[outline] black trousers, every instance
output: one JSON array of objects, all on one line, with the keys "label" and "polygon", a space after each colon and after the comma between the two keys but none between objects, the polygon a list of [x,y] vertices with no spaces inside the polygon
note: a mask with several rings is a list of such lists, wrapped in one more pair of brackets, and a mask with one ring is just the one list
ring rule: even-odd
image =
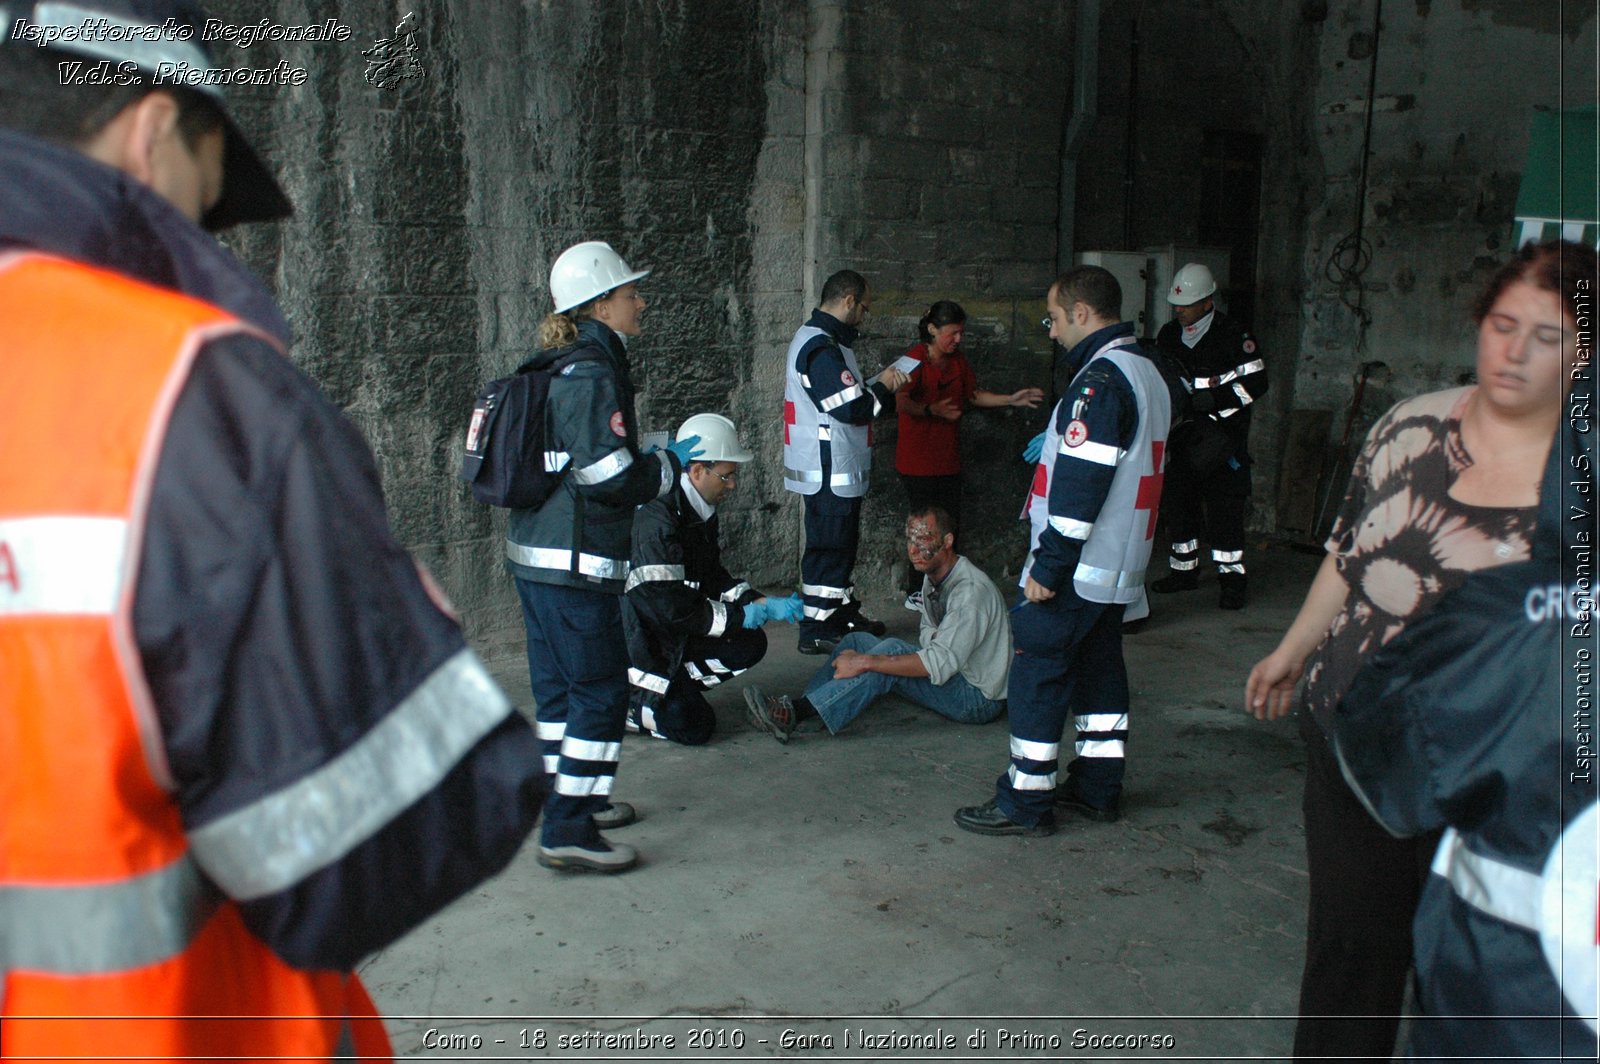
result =
[{"label": "black trousers", "polygon": [[803,616],[799,628],[800,639],[839,639],[847,632],[850,621],[860,614],[860,605],[854,594],[851,576],[858,552],[862,497],[840,498],[824,486],[815,494],[804,496],[805,544],[801,565]]},{"label": "black trousers", "polygon": [[[915,476],[901,473],[900,479],[908,498],[907,512],[931,506],[939,506],[950,515],[952,531],[957,532],[956,547],[960,550],[961,480],[959,474],[931,476]],[[923,575],[907,563],[906,589],[908,594],[918,591],[922,588]]]},{"label": "black trousers", "polygon": [[1343,779],[1336,758],[1320,727],[1305,713],[1300,727],[1308,755],[1304,810],[1310,884],[1306,952],[1294,1045],[1294,1059],[1389,1061],[1394,1052],[1407,975],[1412,961],[1412,923],[1441,833],[1396,840],[1370,816]]},{"label": "black trousers", "polygon": [[742,673],[762,660],[768,649],[767,637],[762,629],[739,628],[717,637],[695,636],[688,641],[683,662],[671,681],[666,695],[655,709],[643,709],[640,714],[640,727],[654,736],[686,745],[700,745],[708,742],[717,727],[715,713],[702,693]]},{"label": "black trousers", "polygon": [[1214,565],[1235,567],[1221,572],[1242,572],[1245,541],[1245,523],[1251,488],[1249,468],[1242,463],[1237,469],[1223,466],[1207,474],[1196,473],[1175,454],[1165,477],[1160,507],[1171,541],[1171,567],[1175,572],[1197,568],[1201,540],[1210,545]]}]

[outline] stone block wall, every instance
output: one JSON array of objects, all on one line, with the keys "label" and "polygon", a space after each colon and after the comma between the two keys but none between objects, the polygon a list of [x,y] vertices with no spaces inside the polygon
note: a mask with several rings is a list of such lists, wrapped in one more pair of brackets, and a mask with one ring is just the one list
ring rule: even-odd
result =
[{"label": "stone block wall", "polygon": [[[969,314],[965,346],[981,387],[1007,392],[1026,385],[1050,386],[1050,344],[1038,326],[1055,263],[1059,148],[1070,88],[1071,12],[1065,6],[1033,2],[999,4],[954,0],[922,4],[848,1],[812,4],[808,183],[814,200],[810,295],[835,268],[855,268],[870,281],[872,309],[857,350],[868,373],[894,360],[916,341],[917,321],[936,299],[955,299]],[[961,547],[998,571],[1018,571],[1026,535],[1017,520],[1032,472],[1018,457],[1028,439],[1044,425],[1048,409],[1034,411],[970,410],[961,421],[965,525]],[[880,588],[896,583],[906,564],[902,533],[905,496],[893,471],[897,424],[892,416],[876,424],[873,484],[864,511],[858,585]]]},{"label": "stone block wall", "polygon": [[[407,5],[246,0],[227,18],[301,25],[335,17],[353,30],[347,43],[270,43],[221,51],[227,66],[268,66],[280,58],[309,72],[304,86],[235,92],[237,106],[299,208],[295,220],[229,235],[233,246],[274,283],[298,335],[293,356],[358,423],[376,451],[397,532],[456,600],[475,644],[495,659],[519,653],[522,637],[516,601],[499,565],[505,515],[474,504],[455,476],[465,412],[477,387],[525,359],[548,303],[547,267],[560,250],[581,239],[609,239],[634,265],[651,267],[643,335],[630,348],[644,427],[666,430],[700,409],[729,413],[758,453],[722,516],[731,567],[774,589],[795,584],[802,538],[799,500],[781,489],[782,354],[828,272],[848,264],[872,278],[876,315],[862,354],[876,368],[909,346],[916,317],[936,298],[959,299],[974,317],[968,345],[984,384],[997,389],[1047,381],[1048,348],[1035,326],[1054,255],[1054,176],[1069,47],[1038,48],[1064,31],[1065,16],[1052,5],[806,3],[802,0],[501,4],[459,0],[416,10],[418,57],[426,75],[382,90],[366,82],[363,49],[393,32]],[[977,552],[1022,550],[1015,514],[1029,474],[1015,456],[1044,417],[981,412],[965,426]],[[883,423],[859,583],[885,591],[904,561],[891,418]]]},{"label": "stone block wall", "polygon": [[[1273,389],[1256,414],[1257,528],[1268,528],[1288,412],[1307,405],[1343,410],[1353,367],[1371,356],[1394,368],[1369,396],[1369,406],[1455,381],[1472,360],[1463,302],[1510,247],[1510,219],[1533,107],[1594,99],[1595,5],[1439,0],[1386,4],[1377,93],[1407,102],[1375,115],[1364,228],[1373,253],[1359,290],[1372,322],[1363,338],[1324,265],[1354,220],[1362,120],[1348,104],[1364,95],[1373,0],[1286,5],[1259,0],[1104,0],[1100,22],[1099,115],[1067,196],[1059,188],[1073,71],[1075,7],[1036,0],[694,0],[442,1],[416,11],[422,77],[383,90],[367,83],[362,52],[414,8],[375,0],[239,0],[228,19],[304,25],[336,17],[353,31],[349,42],[220,45],[225,65],[266,67],[281,59],[308,72],[304,85],[234,91],[239,111],[300,208],[294,221],[242,231],[228,240],[275,285],[299,337],[293,355],[351,415],[375,448],[397,530],[456,600],[475,643],[493,658],[521,653],[520,615],[500,564],[503,515],[475,504],[455,476],[465,411],[481,382],[506,372],[531,352],[553,256],[578,239],[610,239],[632,263],[647,267],[645,333],[631,348],[643,424],[666,430],[699,409],[730,413],[758,453],[723,515],[731,566],[774,590],[796,582],[801,545],[799,500],[781,490],[782,353],[830,271],[852,266],[871,280],[873,309],[860,350],[869,372],[903,353],[930,302],[954,298],[970,313],[967,346],[981,384],[997,391],[1050,382],[1051,348],[1038,325],[1064,227],[1082,248],[1133,246],[1191,239],[1195,207],[1185,170],[1206,128],[1254,132],[1264,141],[1255,325],[1271,367]],[[967,550],[992,571],[1016,570],[1024,544],[1017,515],[1030,472],[1015,456],[1046,420],[1044,411],[970,411],[963,423]],[[893,419],[880,422],[858,584],[886,596],[904,571]],[[1138,77],[1123,61],[1135,15],[1140,26]],[[1126,138],[1128,102],[1138,104],[1131,154]]]},{"label": "stone block wall", "polygon": [[[1325,268],[1339,241],[1355,229],[1365,113],[1351,104],[1366,97],[1374,26],[1372,0],[1333,4],[1321,33],[1312,129],[1327,170],[1324,196],[1307,219],[1307,292],[1303,310],[1303,357],[1296,379],[1296,404],[1336,409],[1341,427],[1355,368],[1367,360],[1384,360],[1390,368],[1369,386],[1364,424],[1402,397],[1456,385],[1474,368],[1475,332],[1469,317],[1470,304],[1493,270],[1514,251],[1512,223],[1534,108],[1593,105],[1596,98],[1596,5],[1493,2],[1386,4],[1378,36],[1376,93],[1387,109],[1374,112],[1362,228],[1371,252],[1368,268],[1344,286],[1332,283]],[[1371,320],[1365,331],[1350,303],[1359,304]]]}]

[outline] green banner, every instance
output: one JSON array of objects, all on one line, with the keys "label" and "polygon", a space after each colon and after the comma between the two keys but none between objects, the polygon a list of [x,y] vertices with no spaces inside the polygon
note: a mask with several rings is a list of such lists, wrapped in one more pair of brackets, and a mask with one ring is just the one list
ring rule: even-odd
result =
[{"label": "green banner", "polygon": [[1534,112],[1528,155],[1516,206],[1515,240],[1518,246],[1531,240],[1545,240],[1560,237],[1592,245],[1600,244],[1600,109],[1592,106],[1559,110],[1539,110]]}]

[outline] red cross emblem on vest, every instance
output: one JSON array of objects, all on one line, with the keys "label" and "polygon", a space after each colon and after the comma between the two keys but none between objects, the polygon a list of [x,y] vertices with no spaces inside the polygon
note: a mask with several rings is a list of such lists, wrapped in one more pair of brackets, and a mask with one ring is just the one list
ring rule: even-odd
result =
[{"label": "red cross emblem on vest", "polygon": [[790,401],[785,401],[784,408],[784,441],[785,445],[789,445],[791,438],[791,429],[796,423],[796,419],[795,404]]},{"label": "red cross emblem on vest", "polygon": [[1158,510],[1164,479],[1163,461],[1164,441],[1151,441],[1153,474],[1143,476],[1138,480],[1135,504],[1136,510],[1146,510],[1149,514],[1146,531],[1144,536],[1146,540],[1152,540],[1157,522]]}]

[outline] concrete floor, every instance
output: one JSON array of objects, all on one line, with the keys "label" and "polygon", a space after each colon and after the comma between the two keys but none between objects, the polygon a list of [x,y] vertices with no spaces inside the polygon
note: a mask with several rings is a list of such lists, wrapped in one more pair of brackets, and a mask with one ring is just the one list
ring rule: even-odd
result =
[{"label": "concrete floor", "polygon": [[[954,808],[987,800],[1006,763],[1006,722],[961,727],[900,700],[882,701],[840,736],[804,732],[785,747],[743,723],[741,690],[749,683],[796,695],[820,660],[797,654],[791,629],[768,626],[775,646],[762,666],[711,693],[721,724],[711,745],[697,749],[628,737],[616,794],[640,807],[641,821],[613,835],[641,849],[643,866],[623,876],[561,875],[539,868],[529,845],[506,871],[363,967],[402,1058],[515,1059],[581,1056],[598,1059],[791,1057],[849,1059],[1279,1059],[1288,1053],[1302,952],[1306,882],[1299,802],[1304,760],[1292,720],[1261,725],[1241,712],[1243,678],[1290,623],[1319,559],[1277,548],[1251,554],[1252,602],[1243,613],[1219,612],[1211,576],[1198,592],[1156,599],[1149,626],[1124,642],[1133,692],[1132,735],[1123,820],[1111,826],[1067,818],[1055,836],[1037,839],[979,837],[954,827]],[[915,639],[915,616],[891,601],[867,604],[896,633]],[[527,705],[527,678],[517,669],[499,677]]]}]

